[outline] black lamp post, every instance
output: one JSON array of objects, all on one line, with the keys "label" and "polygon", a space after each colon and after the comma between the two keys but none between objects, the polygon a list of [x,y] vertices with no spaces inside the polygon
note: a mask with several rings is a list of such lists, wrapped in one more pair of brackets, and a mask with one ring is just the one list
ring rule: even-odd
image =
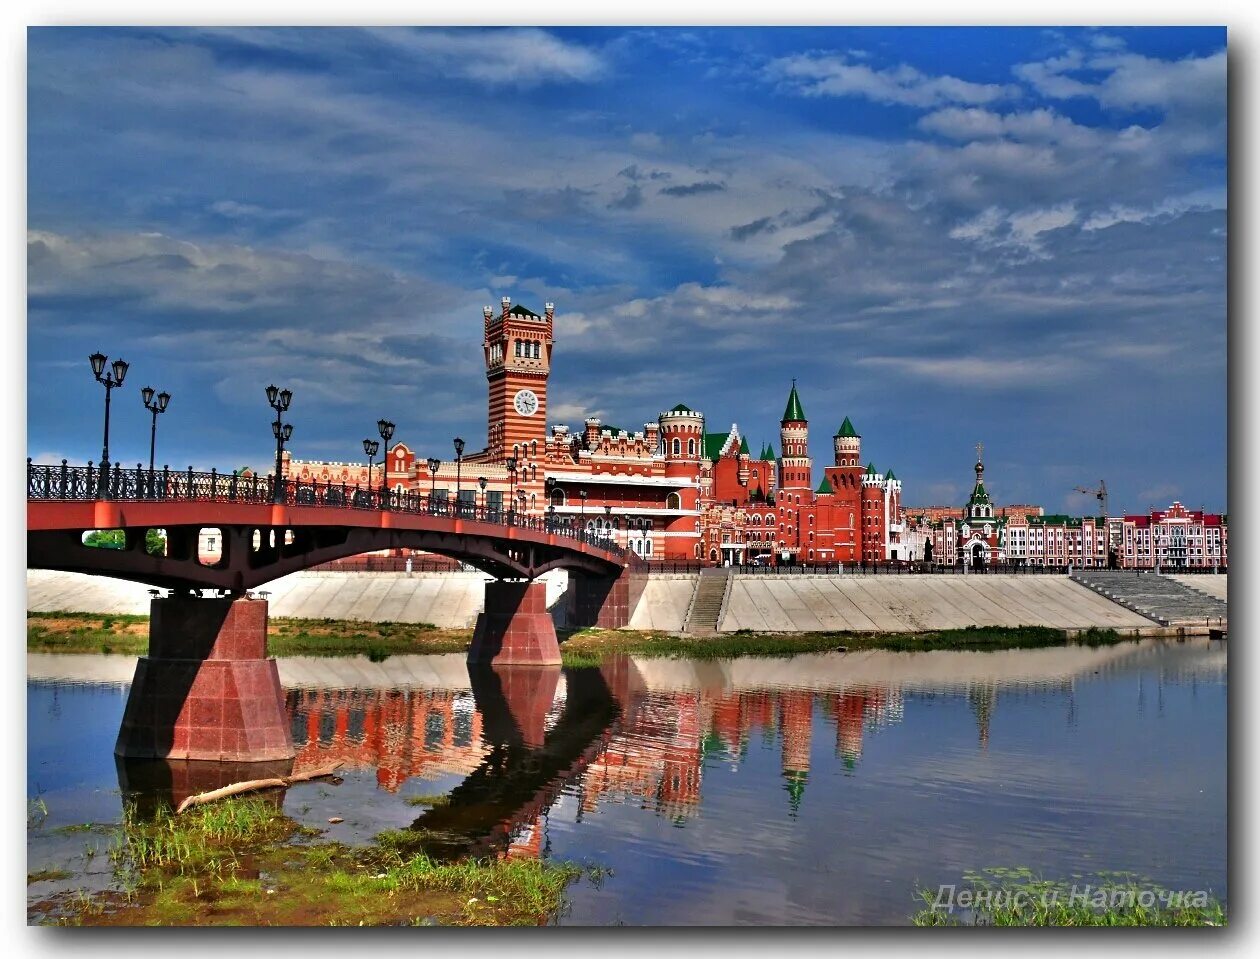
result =
[{"label": "black lamp post", "polygon": [[107,357],[100,352],[92,354],[89,358],[95,379],[103,385],[106,391],[104,425],[103,445],[98,484],[98,491],[101,498],[106,498],[109,490],[108,480],[109,468],[109,429],[110,395],[113,388],[121,386],[129,367],[128,363],[121,359],[116,359],[108,372],[105,368]]},{"label": "black lamp post", "polygon": [[606,539],[611,540],[612,538],[612,522],[611,518],[612,512],[612,505],[605,505],[606,527],[604,532]]},{"label": "black lamp post", "polygon": [[456,437],[453,442],[456,455],[457,471],[456,495],[455,498],[457,515],[461,515],[462,511],[462,506],[460,501],[461,485],[462,456],[465,445],[463,438]]},{"label": "black lamp post", "polygon": [[369,470],[367,486],[370,490],[372,487],[372,471],[374,463],[374,458],[377,454],[379,450],[379,442],[366,437],[363,441],[363,448],[364,452],[368,458],[368,466]]},{"label": "black lamp post", "polygon": [[394,434],[395,424],[382,418],[377,422],[378,432],[385,447],[385,455],[382,461],[382,479],[381,504],[382,508],[389,508],[389,499],[387,475],[387,465],[390,440]]},{"label": "black lamp post", "polygon": [[154,470],[156,424],[158,414],[165,412],[171,397],[169,393],[164,391],[156,395],[151,387],[146,386],[141,391],[145,408],[152,413],[150,456],[149,465],[150,481]]},{"label": "black lamp post", "polygon": [[434,507],[434,490],[436,475],[440,468],[441,463],[440,459],[433,457],[427,458],[427,466],[430,472],[431,478],[431,488],[429,500],[429,511],[433,513]]},{"label": "black lamp post", "polygon": [[510,513],[509,522],[511,522],[515,512],[515,492],[516,472],[518,461],[516,457],[510,457],[505,460],[505,466],[508,471],[509,475],[510,488],[509,493],[509,509]]},{"label": "black lamp post", "polygon": [[289,409],[293,392],[287,389],[281,390],[270,384],[266,389],[266,394],[269,404],[277,413],[276,419],[272,424],[273,434],[277,441],[276,451],[275,476],[273,500],[277,503],[285,503],[285,488],[282,472],[282,456],[284,444],[291,438],[293,428],[291,424],[282,424],[282,414]]},{"label": "black lamp post", "polygon": [[485,491],[488,484],[488,479],[484,476],[480,476],[478,479],[478,485],[482,492],[482,503],[483,515],[487,506]]},{"label": "black lamp post", "polygon": [[579,490],[579,496],[581,503],[581,516],[583,522],[584,520],[585,504],[588,497],[588,493],[586,489]]}]

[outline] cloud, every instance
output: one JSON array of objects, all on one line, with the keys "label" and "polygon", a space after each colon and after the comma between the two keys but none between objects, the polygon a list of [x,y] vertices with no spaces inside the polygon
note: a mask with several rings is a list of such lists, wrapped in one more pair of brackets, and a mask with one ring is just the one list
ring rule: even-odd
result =
[{"label": "cloud", "polygon": [[607,67],[598,55],[585,47],[563,41],[542,29],[524,28],[477,30],[450,30],[427,28],[369,28],[368,32],[384,44],[414,56],[416,65],[427,71],[437,71],[448,77],[461,76],[490,86],[511,85],[526,87],[547,83],[591,82],[603,76]]},{"label": "cloud", "polygon": [[726,189],[726,184],[714,181],[702,181],[686,185],[679,185],[663,188],[659,192],[663,195],[678,197],[694,196],[700,194],[721,192]]},{"label": "cloud", "polygon": [[951,103],[982,104],[1017,95],[1017,89],[1007,85],[968,82],[951,76],[931,76],[904,64],[878,71],[864,63],[854,63],[842,56],[818,54],[800,54],[773,60],[766,67],[766,77],[778,83],[781,89],[804,96],[859,96],[880,103],[926,108]]},{"label": "cloud", "polygon": [[984,391],[1024,386],[1040,389],[1051,379],[1058,384],[1084,376],[1084,365],[1066,358],[1054,357],[987,357],[973,356],[953,357],[869,356],[858,361],[861,365],[883,369],[903,378],[921,378],[948,385]]}]

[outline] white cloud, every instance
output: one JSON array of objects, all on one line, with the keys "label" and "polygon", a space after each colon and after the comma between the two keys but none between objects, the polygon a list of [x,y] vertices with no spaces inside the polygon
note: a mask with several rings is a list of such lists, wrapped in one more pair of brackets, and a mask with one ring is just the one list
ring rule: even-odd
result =
[{"label": "white cloud", "polygon": [[376,38],[396,48],[413,54],[427,66],[440,69],[444,75],[462,76],[490,85],[532,86],[549,82],[589,82],[605,74],[605,66],[600,57],[585,47],[563,41],[541,29],[448,30],[427,28],[370,28],[368,32]]},{"label": "white cloud", "polygon": [[[1224,112],[1226,86],[1226,54],[1224,50],[1202,57],[1189,57],[1173,61],[1148,57],[1133,53],[1104,49],[1087,54],[1076,49],[1063,56],[1015,66],[1015,74],[1044,96],[1059,99],[1082,97],[1095,99],[1105,108],[1126,110],[1152,108],[1167,110],[1190,109]],[[1107,74],[1102,79],[1092,83],[1071,75],[1082,73],[1091,76],[1100,72]]]},{"label": "white cloud", "polygon": [[1222,210],[1226,208],[1226,194],[1224,188],[1209,188],[1179,196],[1167,198],[1154,205],[1141,208],[1117,204],[1091,214],[1082,224],[1082,230],[1091,231],[1107,228],[1116,224],[1129,222],[1146,223],[1161,217],[1175,217],[1187,212],[1210,210]]},{"label": "white cloud", "polygon": [[951,103],[983,104],[1018,94],[1017,89],[1009,86],[969,82],[952,76],[931,76],[905,64],[880,70],[833,55],[800,54],[772,60],[766,69],[766,75],[786,88],[807,96],[861,96],[877,102],[927,108]]},{"label": "white cloud", "polygon": [[1078,356],[1070,360],[1051,357],[990,358],[978,356],[948,357],[872,356],[856,360],[860,365],[886,369],[905,378],[926,379],[949,385],[979,389],[996,389],[1019,386],[1049,390],[1059,389],[1064,381],[1085,374],[1084,365]]}]

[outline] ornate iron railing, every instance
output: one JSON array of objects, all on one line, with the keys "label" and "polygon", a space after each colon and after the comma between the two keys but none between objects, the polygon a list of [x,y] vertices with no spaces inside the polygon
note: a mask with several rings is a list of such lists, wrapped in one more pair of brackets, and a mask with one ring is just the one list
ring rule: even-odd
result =
[{"label": "ornate iron railing", "polygon": [[386,511],[457,518],[555,534],[623,557],[627,552],[609,537],[580,528],[568,519],[537,516],[410,491],[373,489],[345,484],[302,482],[286,478],[278,491],[272,477],[188,470],[125,468],[113,463],[104,472],[90,462],[85,466],[35,464],[28,458],[28,501],[80,501],[84,500],[214,502],[268,504],[276,502],[293,506]]}]

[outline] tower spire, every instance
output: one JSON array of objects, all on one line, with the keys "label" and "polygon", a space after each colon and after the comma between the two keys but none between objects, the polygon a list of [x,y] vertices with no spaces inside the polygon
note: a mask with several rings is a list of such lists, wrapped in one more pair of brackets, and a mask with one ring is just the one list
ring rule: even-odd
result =
[{"label": "tower spire", "polygon": [[793,378],[790,392],[782,421],[783,423],[792,422],[805,422],[806,420],[797,390],[795,377]]}]

